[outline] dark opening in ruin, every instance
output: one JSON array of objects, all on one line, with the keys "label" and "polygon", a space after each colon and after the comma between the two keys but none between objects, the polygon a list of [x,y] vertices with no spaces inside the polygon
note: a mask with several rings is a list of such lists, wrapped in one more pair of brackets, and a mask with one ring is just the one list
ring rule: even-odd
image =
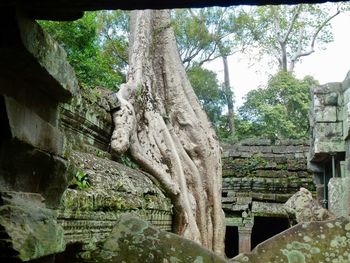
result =
[{"label": "dark opening in ruin", "polygon": [[289,222],[288,218],[278,217],[254,217],[254,225],[252,231],[251,247],[252,249],[257,246],[257,245],[279,233],[289,228]]},{"label": "dark opening in ruin", "polygon": [[3,141],[11,139],[11,133],[9,125],[9,122],[7,114],[5,102],[4,97],[0,95],[0,139],[0,146],[1,146]]},{"label": "dark opening in ruin", "polygon": [[78,261],[77,256],[77,255],[83,251],[83,247],[82,249],[83,244],[78,242],[79,243],[74,243],[66,245],[66,248],[64,252],[56,254],[55,257],[55,263],[63,263],[70,262],[73,258],[73,262],[74,262]]},{"label": "dark opening in ruin", "polygon": [[226,227],[225,246],[225,253],[228,258],[231,258],[237,255],[238,255],[238,240],[238,227],[234,226],[228,226]]}]

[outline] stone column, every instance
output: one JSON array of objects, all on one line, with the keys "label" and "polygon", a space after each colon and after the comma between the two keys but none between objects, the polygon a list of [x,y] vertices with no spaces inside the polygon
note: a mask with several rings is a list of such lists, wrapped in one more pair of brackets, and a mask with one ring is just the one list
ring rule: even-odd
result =
[{"label": "stone column", "polygon": [[251,251],[251,241],[252,227],[250,226],[241,226],[243,227],[238,227],[239,239],[239,253],[247,253]]},{"label": "stone column", "polygon": [[347,216],[349,215],[350,187],[350,179],[349,177],[343,178],[338,177],[336,178],[331,178],[328,184],[328,195],[329,203],[328,207],[329,211],[333,213],[334,215],[338,217],[343,216]]}]

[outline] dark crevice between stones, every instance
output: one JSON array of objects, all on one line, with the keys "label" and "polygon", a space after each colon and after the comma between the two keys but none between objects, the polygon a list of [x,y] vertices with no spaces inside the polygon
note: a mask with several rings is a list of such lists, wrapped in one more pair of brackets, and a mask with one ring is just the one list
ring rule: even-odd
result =
[{"label": "dark crevice between stones", "polygon": [[251,241],[252,249],[264,241],[282,232],[290,227],[289,219],[288,218],[278,217],[254,217],[254,226],[252,230],[252,237]]},{"label": "dark crevice between stones", "polygon": [[83,250],[83,244],[78,242],[79,243],[74,243],[66,245],[66,250],[63,252],[55,255],[55,263],[65,263],[70,262],[74,263],[81,262],[80,257],[78,256]]},{"label": "dark crevice between stones", "polygon": [[4,141],[6,141],[10,140],[12,136],[9,124],[4,97],[0,95],[0,147],[2,146]]},{"label": "dark crevice between stones", "polygon": [[10,238],[6,231],[4,227],[0,225],[0,262],[22,262],[17,259],[18,252],[16,251],[12,248],[12,244],[10,240]]},{"label": "dark crevice between stones", "polygon": [[228,226],[226,227],[225,244],[225,253],[228,258],[232,258],[237,255],[238,255],[239,251],[238,250],[239,245],[238,232],[238,227],[236,226]]}]

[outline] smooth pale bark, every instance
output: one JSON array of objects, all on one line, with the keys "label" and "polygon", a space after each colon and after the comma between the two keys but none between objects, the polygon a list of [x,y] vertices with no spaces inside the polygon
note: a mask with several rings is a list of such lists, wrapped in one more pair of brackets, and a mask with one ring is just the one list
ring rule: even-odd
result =
[{"label": "smooth pale bark", "polygon": [[226,99],[227,106],[228,112],[228,125],[230,133],[233,136],[235,133],[234,116],[233,97],[233,93],[231,89],[230,81],[229,76],[229,68],[228,64],[227,57],[226,55],[222,55],[223,64],[224,70],[224,92]]},{"label": "smooth pale bark", "polygon": [[147,171],[158,179],[174,204],[175,220],[174,229],[176,233],[201,244],[219,254],[223,254],[225,225],[224,224],[224,214],[221,207],[221,171],[220,148],[217,138],[205,113],[201,108],[187,77],[177,49],[174,33],[170,25],[170,12],[166,10],[146,10],[142,11],[133,11],[131,15],[131,28],[128,82],[122,86],[117,94],[120,104],[120,109],[113,114],[115,129],[113,133],[111,145],[113,150],[119,154],[129,150],[134,159]]}]

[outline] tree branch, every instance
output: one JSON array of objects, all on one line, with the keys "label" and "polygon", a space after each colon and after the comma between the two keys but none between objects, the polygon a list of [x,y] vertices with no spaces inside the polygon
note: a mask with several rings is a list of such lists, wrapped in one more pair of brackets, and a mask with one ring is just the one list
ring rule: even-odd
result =
[{"label": "tree branch", "polygon": [[[307,56],[315,52],[314,48],[317,37],[321,30],[335,17],[340,14],[340,10],[338,8],[337,10],[334,14],[329,17],[322,23],[317,27],[314,33],[311,41],[310,46],[308,50],[304,52],[302,52],[301,41],[301,39],[299,41],[299,45],[298,52],[295,53],[290,62],[294,64],[298,59],[302,57]],[[302,38],[302,33],[300,37],[301,38]],[[291,69],[292,65],[292,64],[290,66]]]},{"label": "tree branch", "polygon": [[287,31],[284,37],[283,42],[285,43],[287,40],[290,34],[297,19],[300,13],[302,6],[303,5],[299,5],[294,9],[296,9],[291,22]]},{"label": "tree branch", "polygon": [[315,41],[320,31],[326,26],[329,21],[330,21],[335,17],[340,14],[340,10],[338,9],[337,8],[337,12],[336,12],[331,16],[324,21],[316,30],[313,36],[312,42],[311,44],[312,50],[314,47]]},{"label": "tree branch", "polygon": [[108,39],[110,42],[111,46],[114,51],[116,56],[124,63],[127,65],[128,65],[128,60],[122,57],[122,55],[120,55],[119,51],[118,51],[113,42],[113,39],[109,36],[108,32],[106,35]]}]

